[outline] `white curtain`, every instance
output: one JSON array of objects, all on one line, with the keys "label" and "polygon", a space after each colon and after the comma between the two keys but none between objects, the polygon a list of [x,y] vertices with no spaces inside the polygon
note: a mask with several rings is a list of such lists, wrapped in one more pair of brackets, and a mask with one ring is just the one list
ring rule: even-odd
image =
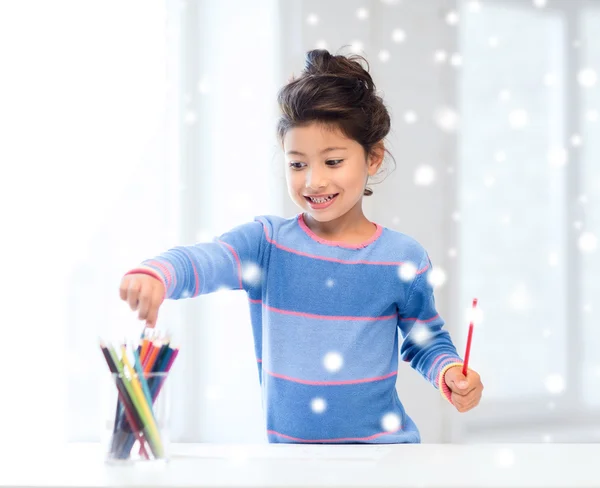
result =
[{"label": "white curtain", "polygon": [[[0,87],[0,190],[3,268],[1,317],[5,368],[0,416],[3,446],[31,448],[31,434],[36,433],[35,447],[42,449],[67,441],[97,441],[101,437],[108,373],[98,347],[98,338],[117,342],[139,338],[142,324],[118,297],[118,286],[122,273],[146,258],[179,244],[189,244],[212,236],[257,214],[277,212],[280,184],[276,190],[275,95],[279,80],[276,61],[275,2],[253,3],[252,8],[244,2],[117,1],[85,2],[60,0],[53,2],[0,2],[0,60],[4,69]],[[243,296],[215,297],[164,303],[158,327],[171,333],[181,352],[172,374],[173,440],[260,439],[260,398],[246,301]],[[241,21],[254,15],[254,22]]]}]

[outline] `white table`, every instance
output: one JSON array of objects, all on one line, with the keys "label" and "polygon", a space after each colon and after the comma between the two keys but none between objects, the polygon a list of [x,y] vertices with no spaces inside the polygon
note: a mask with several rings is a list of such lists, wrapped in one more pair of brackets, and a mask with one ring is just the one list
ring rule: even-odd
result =
[{"label": "white table", "polygon": [[184,444],[173,446],[173,455],[169,463],[143,463],[125,466],[105,465],[98,445],[76,445],[41,456],[32,451],[23,459],[23,454],[3,455],[0,459],[0,486],[68,487],[240,487],[244,488],[257,487],[425,487],[455,488],[506,487],[559,487],[563,488],[600,487],[600,444],[522,444],[436,445],[432,444],[410,445],[294,445],[282,444],[238,445]]}]

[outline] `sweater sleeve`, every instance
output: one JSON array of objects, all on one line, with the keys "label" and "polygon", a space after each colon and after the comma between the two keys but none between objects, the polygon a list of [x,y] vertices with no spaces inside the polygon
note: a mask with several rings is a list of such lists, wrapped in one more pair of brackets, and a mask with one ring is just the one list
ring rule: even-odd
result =
[{"label": "sweater sleeve", "polygon": [[404,308],[400,308],[400,315],[398,325],[403,338],[400,352],[402,360],[410,363],[411,367],[417,371],[428,381],[451,403],[451,393],[444,380],[445,373],[451,366],[462,365],[463,362],[451,340],[449,333],[443,327],[445,323],[436,310],[433,288],[426,277],[432,268],[431,261],[426,253],[409,289],[408,296]]},{"label": "sweater sleeve", "polygon": [[164,283],[166,290],[166,298],[175,299],[192,297],[213,292],[221,288],[250,290],[249,288],[260,286],[262,276],[261,263],[263,248],[263,226],[258,220],[237,227],[215,239],[211,242],[173,248],[151,259],[143,261],[140,268],[154,272]]}]

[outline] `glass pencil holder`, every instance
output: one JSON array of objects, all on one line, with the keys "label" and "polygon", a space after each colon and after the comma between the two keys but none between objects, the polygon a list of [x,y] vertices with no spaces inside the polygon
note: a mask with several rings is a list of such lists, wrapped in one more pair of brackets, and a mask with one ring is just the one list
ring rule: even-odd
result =
[{"label": "glass pencil holder", "polygon": [[152,372],[141,375],[135,374],[112,373],[109,387],[108,402],[105,416],[104,443],[105,461],[112,464],[152,461],[168,461],[170,448],[170,412],[168,384],[168,372]]}]

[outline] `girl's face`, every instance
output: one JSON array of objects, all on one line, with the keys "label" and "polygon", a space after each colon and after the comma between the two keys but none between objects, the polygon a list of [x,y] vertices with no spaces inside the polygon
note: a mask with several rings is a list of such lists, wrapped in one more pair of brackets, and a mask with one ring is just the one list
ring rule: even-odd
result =
[{"label": "girl's face", "polygon": [[382,157],[366,157],[363,147],[357,142],[344,136],[340,131],[317,123],[291,129],[286,134],[283,141],[285,156],[288,191],[293,201],[316,220],[322,222],[331,221],[344,215],[361,201],[368,177],[375,174],[381,163]]}]

